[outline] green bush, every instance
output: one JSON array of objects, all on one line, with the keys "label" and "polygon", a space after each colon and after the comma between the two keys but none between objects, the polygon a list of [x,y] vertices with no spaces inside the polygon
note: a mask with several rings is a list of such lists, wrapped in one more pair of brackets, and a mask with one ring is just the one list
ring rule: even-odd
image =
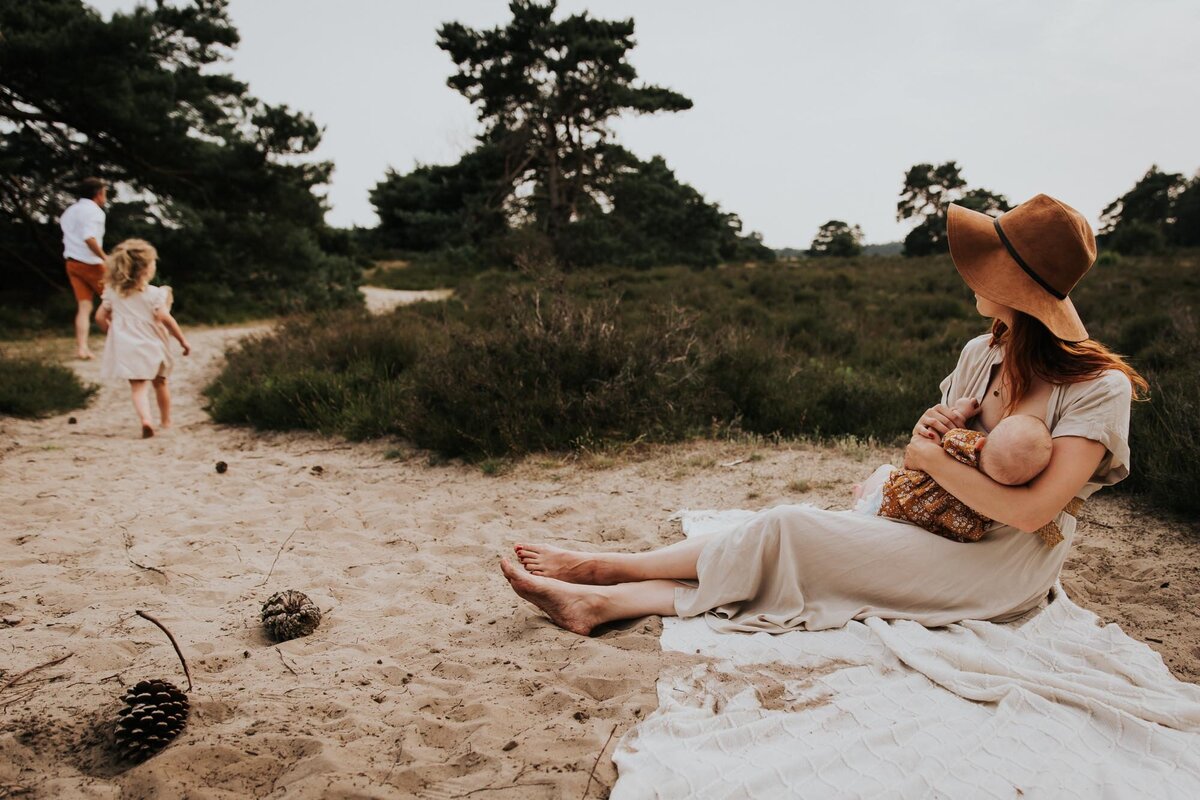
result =
[{"label": "green bush", "polygon": [[412,290],[424,290],[453,287],[465,279],[481,271],[478,265],[480,258],[474,247],[467,246],[456,248],[448,248],[430,253],[392,253],[395,257],[367,275],[366,282],[372,285],[391,289]]},{"label": "green bush", "polygon": [[98,390],[98,386],[83,383],[74,371],[62,365],[31,359],[10,357],[0,354],[0,415],[34,418],[70,411],[84,407]]},{"label": "green bush", "polygon": [[[482,458],[639,440],[669,441],[729,426],[766,435],[852,435],[901,442],[922,410],[938,399],[938,382],[952,370],[963,343],[988,329],[947,256],[924,258],[807,259],[801,266],[778,264],[697,271],[686,267],[588,271],[557,275],[488,272],[461,279],[452,302],[405,307],[375,319],[357,311],[286,323],[274,334],[243,344],[208,391],[217,420],[276,428],[309,428],[357,438],[395,434],[443,454]],[[1200,436],[1199,332],[1200,260],[1193,251],[1156,258],[1128,257],[1098,265],[1072,295],[1094,337],[1129,357],[1151,382],[1152,401],[1135,405],[1132,425],[1133,475],[1122,487],[1143,492],[1161,507],[1195,511],[1200,471],[1186,444]]]},{"label": "green bush", "polygon": [[271,430],[310,429],[362,439],[399,432],[394,420],[400,388],[395,383],[418,356],[418,343],[427,345],[429,337],[418,319],[411,315],[371,318],[361,311],[328,312],[284,323],[272,334],[248,339],[228,354],[226,366],[216,380],[205,389],[211,415],[217,422],[252,425]]},{"label": "green bush", "polygon": [[534,290],[511,297],[491,309],[504,322],[489,329],[459,323],[448,325],[448,335],[413,368],[403,430],[414,443],[450,455],[482,457],[582,446],[627,439],[674,440],[697,431],[704,418],[698,414],[703,388],[696,365],[690,320],[678,313],[664,313],[651,325],[623,325],[614,303],[581,303],[566,297],[551,297]]},{"label": "green bush", "polygon": [[1135,404],[1133,415],[1131,474],[1124,487],[1144,494],[1158,506],[1193,515],[1200,512],[1200,495],[1196,492],[1200,483],[1200,467],[1195,456],[1195,445],[1200,435],[1200,377],[1194,369],[1150,374],[1153,395],[1151,402]]},{"label": "green bush", "polygon": [[27,296],[0,292],[0,340],[13,340],[26,338],[39,332],[55,328],[64,333],[71,330],[77,308],[76,302],[70,292],[52,290],[45,293],[39,302],[31,302]]}]

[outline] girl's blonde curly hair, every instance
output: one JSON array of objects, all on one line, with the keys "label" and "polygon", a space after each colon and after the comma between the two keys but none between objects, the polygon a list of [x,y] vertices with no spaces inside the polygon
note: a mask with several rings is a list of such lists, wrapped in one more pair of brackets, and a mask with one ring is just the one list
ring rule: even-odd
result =
[{"label": "girl's blonde curly hair", "polygon": [[112,287],[123,297],[143,288],[148,281],[150,271],[157,259],[157,250],[143,239],[128,239],[117,245],[110,253],[106,262],[105,281],[107,285]]}]

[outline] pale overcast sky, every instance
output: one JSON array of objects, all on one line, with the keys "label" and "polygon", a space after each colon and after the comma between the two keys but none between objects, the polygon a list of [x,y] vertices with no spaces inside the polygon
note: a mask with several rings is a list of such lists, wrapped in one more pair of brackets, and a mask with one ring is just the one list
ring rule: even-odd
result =
[{"label": "pale overcast sky", "polygon": [[[1200,167],[1200,2],[1190,0],[1012,0],[988,3],[945,0],[827,2],[679,0],[562,0],[559,14],[588,10],[596,18],[635,18],[637,46],[630,57],[642,80],[678,90],[696,103],[690,112],[620,120],[616,127],[620,141],[643,158],[661,153],[680,178],[736,214],[772,246],[806,246],[821,223],[833,217],[862,225],[869,243],[901,239],[910,227],[895,221],[895,205],[904,171],[915,162],[958,160],[970,185],[999,191],[1016,203],[1043,190],[1082,210],[1094,223],[1105,204],[1132,186],[1151,164],[1190,175]],[[505,0],[392,1],[388,0],[232,0],[230,11],[243,40],[228,68],[262,99],[311,113],[326,131],[318,156],[335,161],[328,220],[337,225],[377,223],[367,194],[389,165],[406,172],[417,163],[450,163],[471,147],[477,125],[472,107],[445,84],[453,64],[434,44],[438,25],[453,19],[474,27],[493,27],[509,18]],[[103,14],[137,5],[133,0],[94,0]]]}]

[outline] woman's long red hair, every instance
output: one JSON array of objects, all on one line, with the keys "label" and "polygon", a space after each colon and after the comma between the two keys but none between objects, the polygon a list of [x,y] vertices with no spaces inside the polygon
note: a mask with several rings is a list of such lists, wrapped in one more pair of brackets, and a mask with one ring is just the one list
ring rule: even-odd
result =
[{"label": "woman's long red hair", "polygon": [[1012,328],[1000,320],[994,320],[992,328],[992,345],[1006,343],[1006,347],[1002,369],[1010,383],[1011,393],[1006,412],[1012,411],[1029,390],[1035,377],[1052,384],[1065,384],[1082,382],[1093,378],[1110,369],[1121,370],[1131,381],[1134,400],[1148,399],[1149,386],[1146,380],[1120,356],[1092,338],[1079,342],[1067,342],[1055,336],[1036,318],[1015,310]]}]

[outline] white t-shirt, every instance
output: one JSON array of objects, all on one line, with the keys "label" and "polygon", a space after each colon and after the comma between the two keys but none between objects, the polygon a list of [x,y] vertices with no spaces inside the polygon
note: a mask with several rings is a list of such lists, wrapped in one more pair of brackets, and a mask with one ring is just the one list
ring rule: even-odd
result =
[{"label": "white t-shirt", "polygon": [[102,209],[91,199],[84,198],[79,200],[65,210],[59,222],[63,232],[64,258],[90,264],[101,263],[101,259],[85,244],[87,239],[94,238],[102,247],[105,230],[105,215]]}]

